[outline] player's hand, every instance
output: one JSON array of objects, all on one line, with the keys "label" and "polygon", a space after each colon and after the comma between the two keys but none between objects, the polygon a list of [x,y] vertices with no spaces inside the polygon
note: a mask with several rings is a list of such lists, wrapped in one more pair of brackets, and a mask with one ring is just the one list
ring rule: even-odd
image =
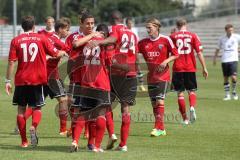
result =
[{"label": "player's hand", "polygon": [[93,40],[91,41],[89,41],[87,45],[88,48],[92,49],[98,46],[99,46],[99,41]]},{"label": "player's hand", "polygon": [[203,76],[206,80],[208,76],[208,72],[207,69],[203,69]]},{"label": "player's hand", "polygon": [[103,32],[102,34],[102,32],[95,31],[97,32],[93,32],[93,37],[102,37]]},{"label": "player's hand", "polygon": [[63,56],[68,57],[69,57],[67,53],[66,52],[61,50],[60,52],[59,50],[58,56],[61,57],[65,57]]},{"label": "player's hand", "polygon": [[166,62],[162,62],[159,66],[157,70],[159,72],[160,72],[164,71],[167,65],[167,63]]},{"label": "player's hand", "polygon": [[5,90],[8,96],[9,95],[12,93],[12,87],[10,82],[6,82],[8,83],[5,83]]}]

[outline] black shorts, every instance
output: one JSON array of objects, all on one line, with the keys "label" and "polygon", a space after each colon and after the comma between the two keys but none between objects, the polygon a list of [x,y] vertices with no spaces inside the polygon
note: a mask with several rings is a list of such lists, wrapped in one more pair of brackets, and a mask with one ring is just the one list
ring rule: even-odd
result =
[{"label": "black shorts", "polygon": [[44,86],[42,85],[38,85],[34,86],[30,85],[27,85],[23,86],[16,86],[15,89],[13,99],[13,105],[25,106],[34,107],[40,107],[44,105],[45,105],[44,90]]},{"label": "black shorts", "polygon": [[237,75],[238,62],[236,61],[232,62],[230,62],[222,63],[222,67],[223,75],[226,77]]},{"label": "black shorts", "polygon": [[119,99],[120,103],[126,103],[130,106],[132,106],[136,104],[135,99],[137,92],[137,78],[135,77],[127,77],[121,76],[111,75],[110,82],[111,80],[111,102],[113,102],[116,98],[117,97]]},{"label": "black shorts", "polygon": [[172,81],[172,86],[171,86],[173,90],[178,92],[182,92],[186,90],[189,91],[193,91],[197,90],[197,88],[196,73],[194,72],[173,72]]},{"label": "black shorts", "polygon": [[97,107],[99,107],[109,105],[111,104],[110,99],[110,93],[111,92],[102,90],[90,88],[84,88],[79,85],[74,85],[73,90],[73,101],[72,106],[74,107],[78,107],[81,109],[79,110],[86,111],[91,110]]},{"label": "black shorts", "polygon": [[156,100],[164,100],[167,92],[168,84],[170,83],[166,82],[163,81],[163,82],[156,83],[152,84],[148,84],[148,90],[149,96],[152,102],[156,102]]},{"label": "black shorts", "polygon": [[55,98],[62,97],[66,96],[66,93],[63,82],[61,81],[63,80],[57,79],[49,79],[48,84],[49,85],[44,86],[44,93],[45,97],[49,96],[51,99]]}]

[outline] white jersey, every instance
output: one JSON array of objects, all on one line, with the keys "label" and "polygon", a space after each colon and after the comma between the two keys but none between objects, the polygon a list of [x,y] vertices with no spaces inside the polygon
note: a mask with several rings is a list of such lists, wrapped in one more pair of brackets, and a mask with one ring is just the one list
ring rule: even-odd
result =
[{"label": "white jersey", "polygon": [[219,40],[218,45],[218,50],[219,48],[222,52],[222,56],[221,60],[223,63],[237,61],[239,60],[238,55],[238,45],[240,41],[240,35],[236,34],[232,34],[231,37],[228,38],[226,35],[221,37]]}]

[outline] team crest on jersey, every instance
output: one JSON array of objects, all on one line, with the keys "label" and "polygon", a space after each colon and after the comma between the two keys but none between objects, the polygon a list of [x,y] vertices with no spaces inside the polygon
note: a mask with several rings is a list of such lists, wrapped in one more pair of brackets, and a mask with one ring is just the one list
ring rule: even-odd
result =
[{"label": "team crest on jersey", "polygon": [[163,47],[163,44],[159,44],[159,46],[158,46],[161,51]]}]

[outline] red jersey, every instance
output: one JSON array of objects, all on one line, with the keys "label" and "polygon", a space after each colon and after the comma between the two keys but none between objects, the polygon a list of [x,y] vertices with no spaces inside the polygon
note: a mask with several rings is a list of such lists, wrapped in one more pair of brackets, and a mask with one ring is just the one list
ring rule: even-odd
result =
[{"label": "red jersey", "polygon": [[[98,46],[92,49],[91,49],[87,47],[85,43],[82,47],[81,45],[82,50],[78,54],[78,59],[75,64],[78,69],[76,73],[75,71],[73,76],[75,81],[75,82],[80,84],[80,86],[103,90],[108,91],[110,91],[110,81],[108,75],[107,67],[105,67],[110,65],[110,63],[109,58],[105,51],[103,46]],[[102,38],[98,37],[95,38],[90,39],[93,40],[102,40]],[[83,38],[84,36],[83,35],[79,38]]]},{"label": "red jersey", "polygon": [[46,53],[53,57],[57,57],[58,51],[51,43],[46,37],[36,33],[24,33],[12,39],[9,54],[9,61],[18,61],[18,65],[17,70],[15,76],[15,86],[29,85],[33,85],[46,84],[47,82],[46,60]]},{"label": "red jersey", "polygon": [[[114,37],[117,39],[115,51],[115,55],[114,55],[112,60],[114,63],[123,64],[128,64],[129,68],[129,72],[128,73],[124,73],[128,76],[136,76],[136,64],[135,66],[136,60],[136,53],[138,53],[138,44],[136,35],[130,30],[126,28],[123,24],[118,24],[110,27],[110,36]],[[122,71],[121,70],[113,69],[112,70],[111,74],[121,74]]]},{"label": "red jersey", "polygon": [[[59,64],[60,58],[55,59],[51,59],[51,58],[47,60],[47,74],[48,78],[55,79],[59,79],[58,62]],[[59,37],[55,34],[52,35],[48,37],[48,38],[53,45],[59,50],[64,50],[65,52],[69,52],[70,50],[70,48],[61,41]]]},{"label": "red jersey", "polygon": [[160,34],[156,39],[146,38],[144,39],[139,42],[139,51],[143,56],[147,64],[149,72],[148,73],[148,83],[157,83],[163,81],[170,81],[170,73],[169,66],[167,65],[164,71],[160,72],[157,71],[158,68],[161,63],[169,57],[169,54],[171,51],[172,55],[177,56],[178,54],[177,50],[174,45],[171,39],[167,36],[162,35]]},{"label": "red jersey", "polygon": [[73,48],[73,41],[77,40],[83,36],[83,34],[79,31],[77,31],[73,33],[67,37],[65,43],[68,47],[69,49],[70,47],[70,51],[68,52],[69,56],[68,65],[68,75],[71,83],[75,83],[75,80],[74,75],[77,75],[75,74],[74,73],[74,72],[78,72],[79,74],[78,68],[73,68],[73,63],[75,63],[75,60],[76,62],[80,51],[84,48],[81,46],[77,48]]},{"label": "red jersey", "polygon": [[173,65],[173,71],[176,72],[196,72],[196,61],[194,53],[194,49],[197,53],[201,52],[202,48],[201,43],[197,35],[193,33],[186,31],[179,31],[174,33],[170,36],[173,42],[176,46],[178,50],[179,56],[179,58],[175,60],[174,64]]},{"label": "red jersey", "polygon": [[48,31],[45,29],[41,29],[43,30],[39,30],[38,33],[43,35],[47,37],[53,36],[52,35],[56,32],[52,31]]}]

